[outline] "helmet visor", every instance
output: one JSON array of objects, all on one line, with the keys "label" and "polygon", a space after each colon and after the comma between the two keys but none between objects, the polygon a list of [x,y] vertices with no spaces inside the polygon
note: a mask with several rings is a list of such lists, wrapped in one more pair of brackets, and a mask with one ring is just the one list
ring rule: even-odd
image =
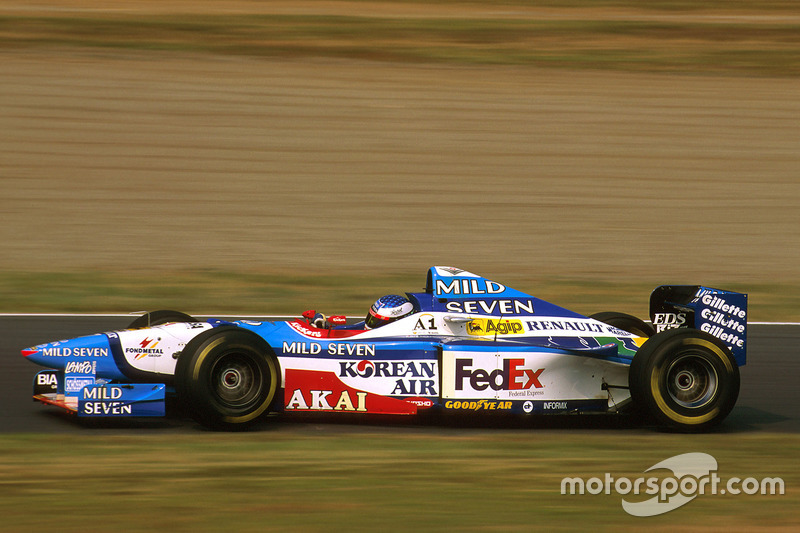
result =
[{"label": "helmet visor", "polygon": [[371,308],[365,319],[365,324],[368,329],[374,329],[382,326],[391,322],[395,319],[390,317],[385,317],[375,313],[374,313]]}]

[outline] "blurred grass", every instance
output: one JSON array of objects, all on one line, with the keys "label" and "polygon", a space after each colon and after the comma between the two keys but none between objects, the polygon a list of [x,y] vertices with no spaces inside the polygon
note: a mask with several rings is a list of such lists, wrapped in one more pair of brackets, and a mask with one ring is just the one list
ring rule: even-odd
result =
[{"label": "blurred grass", "polygon": [[[231,531],[531,531],[579,530],[591,524],[598,530],[641,529],[645,524],[650,531],[684,530],[691,523],[691,531],[745,530],[750,531],[787,531],[798,525],[797,507],[800,476],[795,460],[800,448],[798,439],[769,434],[719,435],[676,435],[634,431],[622,441],[599,432],[538,432],[531,430],[443,430],[420,432],[411,427],[388,433],[368,428],[357,432],[283,425],[283,430],[241,434],[156,435],[60,435],[57,443],[37,436],[0,435],[0,510],[2,531],[45,531],[55,529],[64,533],[97,530],[198,532],[226,530]],[[642,521],[624,513],[620,495],[560,495],[563,477],[623,477],[665,476],[665,471],[643,472],[663,459],[689,451],[703,451],[717,458],[720,479],[782,477],[786,495],[703,495],[678,510]]]},{"label": "blurred grass", "polygon": [[[196,314],[295,315],[312,308],[327,314],[362,315],[377,297],[390,293],[423,292],[426,272],[405,273],[339,274],[272,272],[249,273],[197,270],[186,271],[146,272],[0,272],[0,312],[129,312],[162,309],[173,309]],[[649,294],[660,282],[636,280],[629,282],[597,281],[583,279],[545,278],[511,275],[498,277],[498,281],[521,291],[584,314],[611,310],[625,312],[646,318],[649,313]],[[766,283],[709,283],[713,287],[749,293],[749,321],[800,322],[800,287]]]},{"label": "blurred grass", "polygon": [[[323,57],[405,62],[520,65],[562,68],[768,76],[800,76],[800,11],[792,2],[766,2],[744,17],[737,10],[750,6],[744,2],[703,2],[702,16],[690,16],[698,6],[690,2],[658,2],[641,4],[632,2],[510,2],[494,1],[486,18],[460,15],[458,6],[476,6],[468,2],[439,3],[444,14],[411,16],[398,15],[368,16],[345,10],[343,15],[317,14],[312,8],[308,14],[244,14],[189,12],[182,14],[65,11],[40,15],[7,13],[0,17],[0,49],[53,48],[66,49],[158,51],[289,58],[296,57]],[[538,16],[536,11],[525,10],[509,17],[515,7],[562,8],[562,16]],[[641,15],[657,11],[661,16]],[[677,12],[687,16],[669,17]]]},{"label": "blurred grass", "polygon": [[[564,10],[594,8],[618,8],[633,9],[646,12],[651,11],[677,11],[696,12],[700,11],[709,13],[739,11],[750,12],[768,12],[773,11],[790,12],[797,7],[795,0],[760,0],[756,3],[752,0],[707,0],[700,2],[693,0],[649,0],[645,2],[638,0],[388,0],[388,4],[466,6],[475,5],[493,7],[502,6],[507,7],[556,8]],[[354,4],[374,4],[376,0],[350,0]]]},{"label": "blurred grass", "polygon": [[[752,12],[775,11],[791,11],[797,8],[796,0],[760,0],[756,2],[752,0],[706,0],[702,2],[695,0],[648,0],[644,2],[640,0],[466,0],[461,2],[457,0],[389,0],[396,3],[415,4],[425,3],[438,4],[478,4],[484,6],[544,7],[565,9],[606,8],[622,8],[646,11],[683,11],[694,12],[698,11],[714,13],[720,11],[729,12],[734,10]],[[362,3],[370,3],[374,0],[355,0]]]}]

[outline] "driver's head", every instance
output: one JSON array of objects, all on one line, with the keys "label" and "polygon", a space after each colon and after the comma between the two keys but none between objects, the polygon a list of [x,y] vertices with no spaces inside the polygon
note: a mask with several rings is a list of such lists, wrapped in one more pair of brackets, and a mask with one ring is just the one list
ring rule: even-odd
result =
[{"label": "driver's head", "polygon": [[413,305],[407,298],[397,295],[386,295],[378,299],[371,307],[365,319],[365,325],[367,329],[373,329],[382,326],[406,316],[412,313],[413,309]]}]

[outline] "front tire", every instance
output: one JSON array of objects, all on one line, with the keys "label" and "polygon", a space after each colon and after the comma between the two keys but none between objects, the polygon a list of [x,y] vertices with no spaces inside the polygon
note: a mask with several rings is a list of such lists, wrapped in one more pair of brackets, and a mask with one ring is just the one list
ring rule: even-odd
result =
[{"label": "front tire", "polygon": [[278,389],[280,373],[276,359],[271,349],[263,339],[248,331],[233,326],[217,328],[203,332],[188,343],[178,359],[175,374],[175,388],[180,403],[196,421],[213,429],[235,430],[247,428],[268,411]]},{"label": "front tire", "polygon": [[199,322],[196,318],[182,312],[170,310],[157,310],[159,311],[148,312],[134,320],[126,329],[136,329],[156,326],[174,322]]},{"label": "front tire", "polygon": [[718,339],[704,332],[692,329],[680,328],[667,330],[651,337],[637,352],[630,367],[629,381],[631,396],[634,404],[643,414],[651,416],[661,425],[684,431],[702,431],[720,423],[731,411],[738,397],[740,382],[739,369],[729,349]]}]

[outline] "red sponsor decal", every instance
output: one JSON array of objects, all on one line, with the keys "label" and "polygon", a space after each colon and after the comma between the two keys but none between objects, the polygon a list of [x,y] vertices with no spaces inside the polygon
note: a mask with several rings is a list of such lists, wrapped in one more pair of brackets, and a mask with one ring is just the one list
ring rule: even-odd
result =
[{"label": "red sponsor decal", "polygon": [[290,327],[299,333],[307,337],[315,339],[332,338],[344,338],[354,336],[364,332],[366,330],[328,329],[320,329],[298,320],[295,320],[287,323]]},{"label": "red sponsor decal", "polygon": [[285,412],[299,411],[340,412],[354,412],[409,415],[417,413],[418,406],[407,401],[373,394],[350,387],[343,383],[334,373],[309,370],[287,369],[285,378],[284,405]]},{"label": "red sponsor decal", "polygon": [[410,403],[416,406],[420,409],[427,409],[433,407],[434,403],[431,399],[427,398],[417,397],[411,398],[404,398],[403,401]]},{"label": "red sponsor decal", "polygon": [[346,317],[344,316],[335,315],[333,316],[329,316],[328,318],[328,322],[333,325],[346,325]]}]

